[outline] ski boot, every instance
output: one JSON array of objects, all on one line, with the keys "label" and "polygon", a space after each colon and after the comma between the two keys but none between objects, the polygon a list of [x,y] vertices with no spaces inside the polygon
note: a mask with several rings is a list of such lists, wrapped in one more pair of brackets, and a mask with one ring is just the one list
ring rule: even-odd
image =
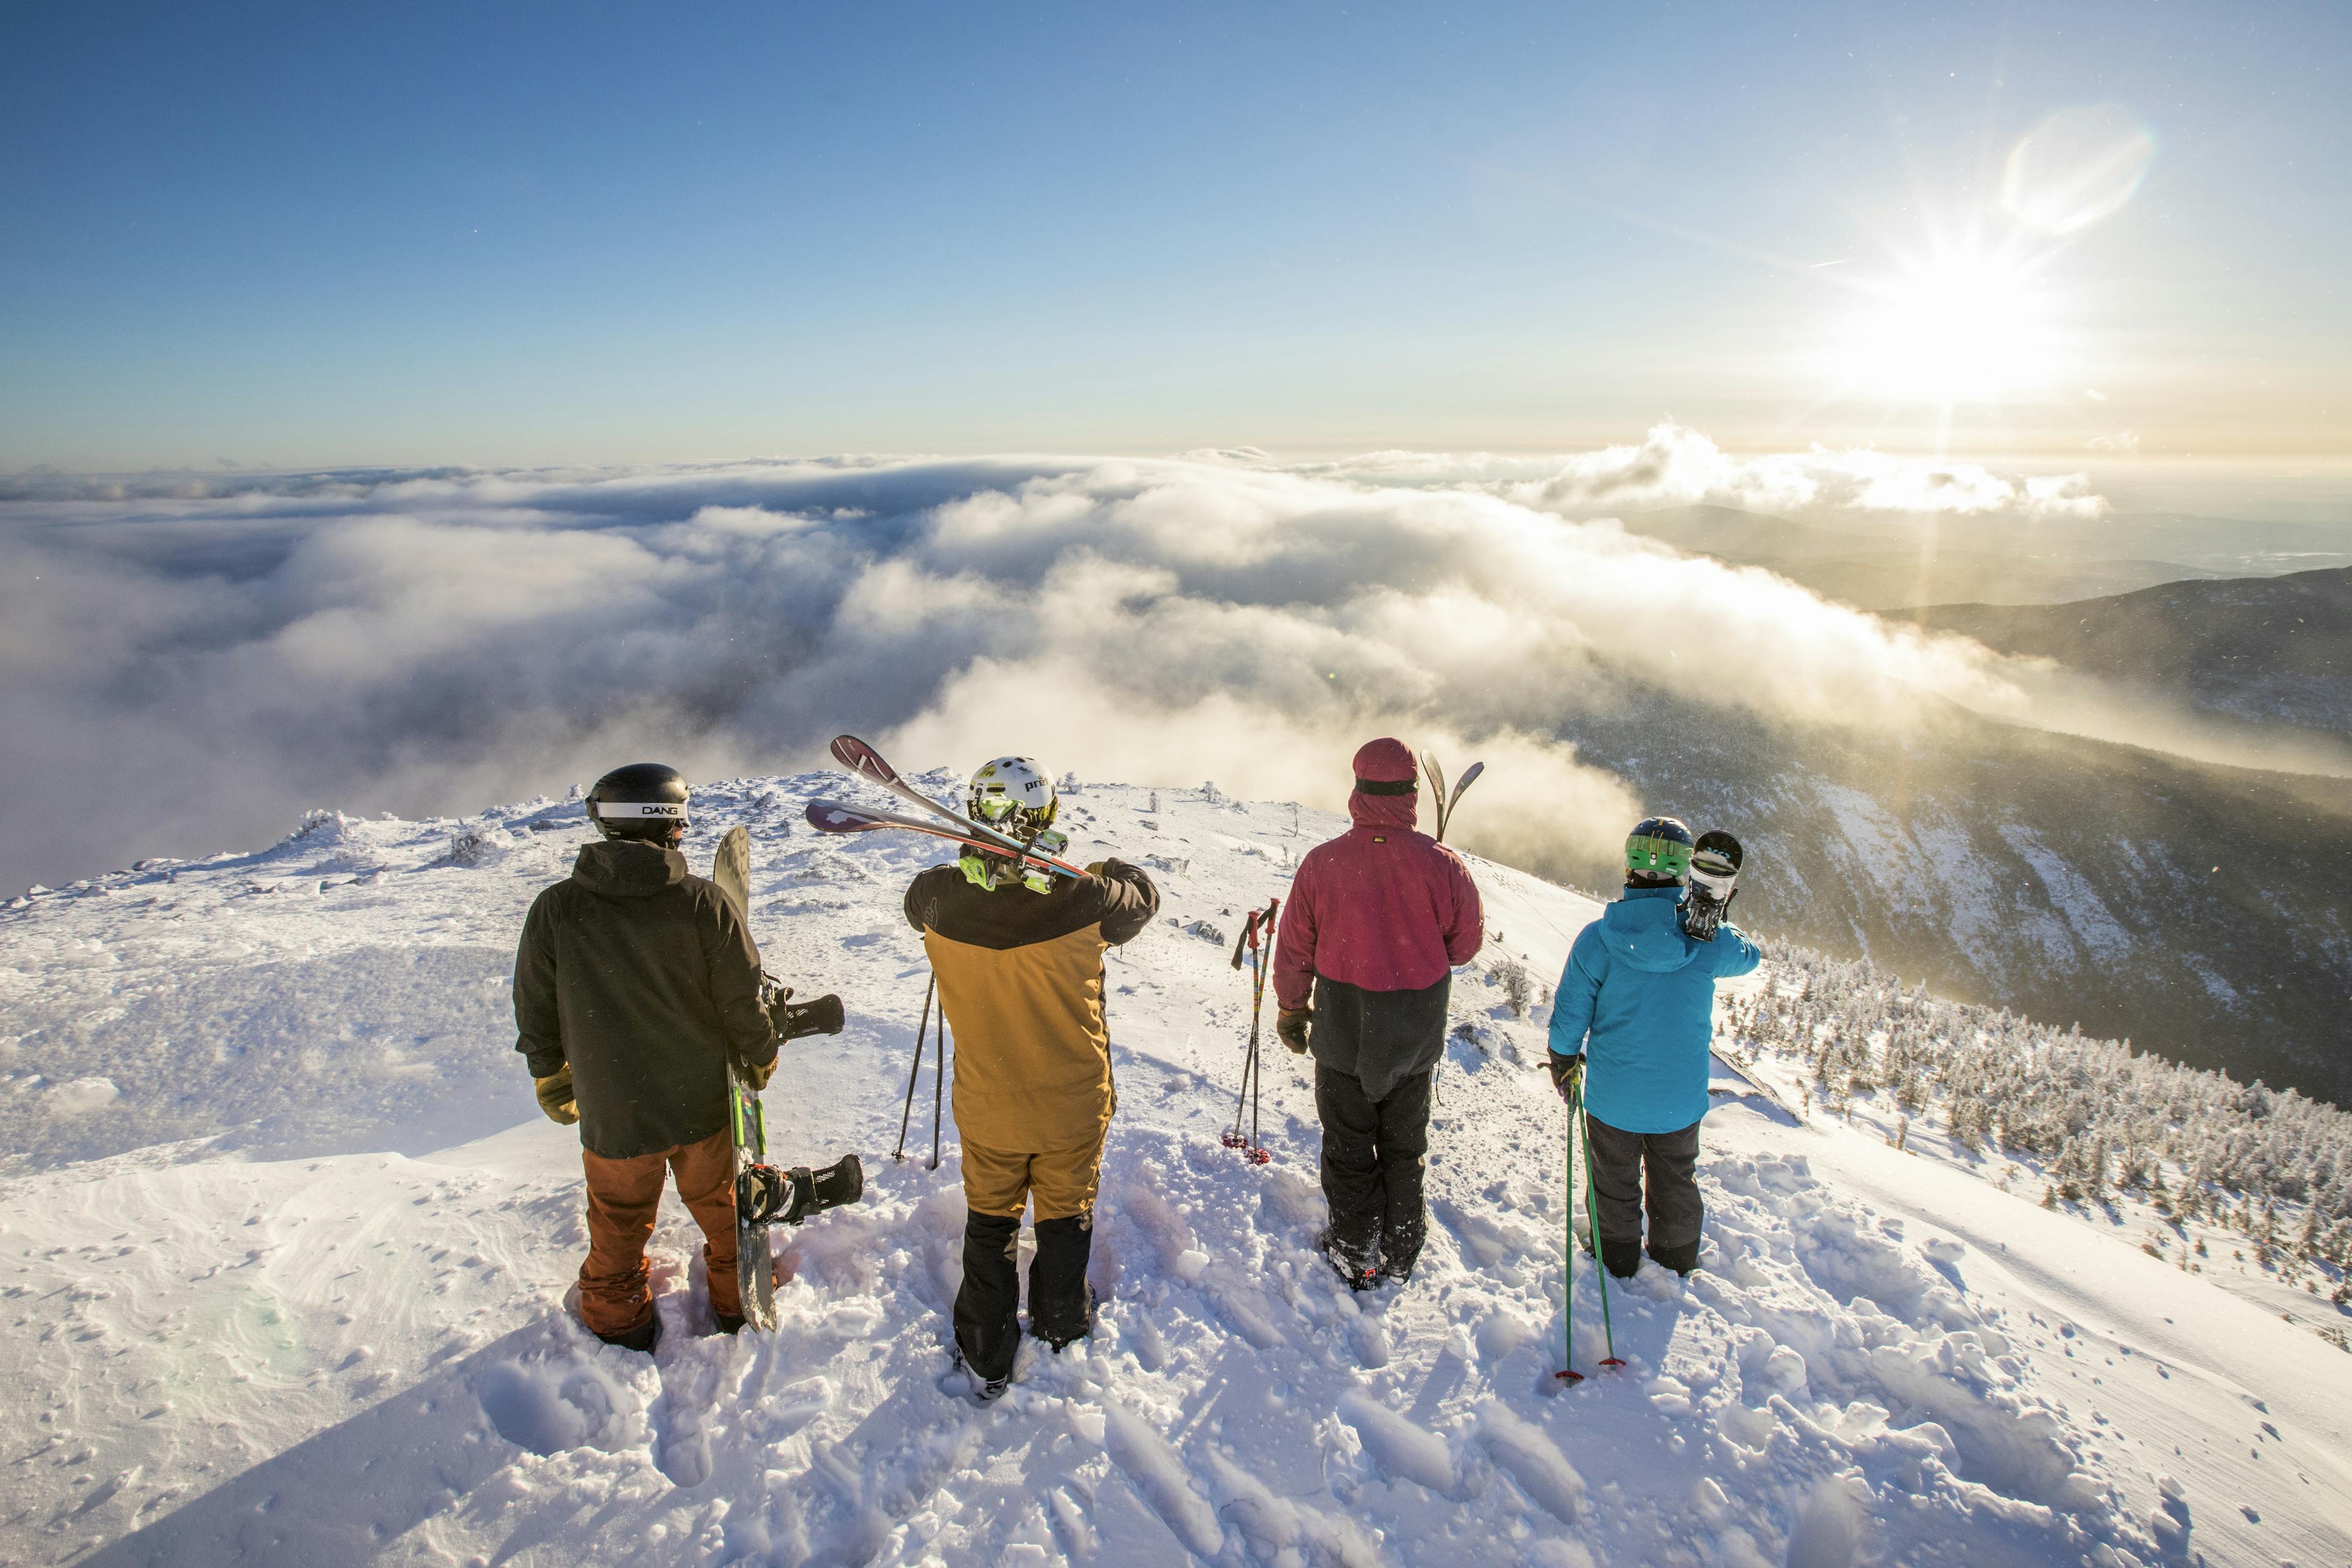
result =
[{"label": "ski boot", "polygon": [[1318,1246],[1328,1264],[1352,1292],[1360,1292],[1372,1289],[1381,1283],[1381,1272],[1375,1262],[1369,1260],[1360,1261],[1333,1244],[1331,1232],[1327,1230],[1318,1237]]}]

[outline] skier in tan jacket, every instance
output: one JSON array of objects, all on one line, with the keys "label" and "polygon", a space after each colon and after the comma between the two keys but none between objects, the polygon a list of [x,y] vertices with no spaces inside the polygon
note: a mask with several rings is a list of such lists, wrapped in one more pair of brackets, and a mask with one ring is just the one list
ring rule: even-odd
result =
[{"label": "skier in tan jacket", "polygon": [[[1036,1250],[1029,1274],[1030,1331],[1057,1350],[1091,1331],[1094,1307],[1086,1279],[1104,1140],[1117,1102],[1103,1009],[1103,952],[1137,936],[1157,913],[1159,893],[1144,871],[1112,858],[1095,865],[1083,879],[1025,877],[1011,857],[969,849],[959,861],[919,874],[905,896],[907,920],[922,933],[955,1047],[952,1089],[968,1209],[961,1287],[953,1310],[957,1347],[984,1401],[999,1395],[1011,1377],[1019,1343],[1016,1247],[1023,1211],[1034,1200]],[[970,781],[969,816],[1053,854],[1065,840],[1050,828],[1058,808],[1050,777],[1033,759],[1004,756],[981,768]]]}]

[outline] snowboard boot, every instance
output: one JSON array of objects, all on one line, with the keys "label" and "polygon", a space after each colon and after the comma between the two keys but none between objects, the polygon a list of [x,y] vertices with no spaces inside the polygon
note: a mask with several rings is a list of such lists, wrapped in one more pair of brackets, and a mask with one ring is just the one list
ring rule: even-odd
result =
[{"label": "snowboard boot", "polygon": [[621,1332],[597,1335],[604,1343],[651,1355],[661,1336],[661,1321],[656,1311],[649,1315],[644,1322],[629,1330]]},{"label": "snowboard boot", "polygon": [[717,1333],[731,1337],[739,1333],[745,1321],[742,1316],[727,1314],[713,1309]]}]

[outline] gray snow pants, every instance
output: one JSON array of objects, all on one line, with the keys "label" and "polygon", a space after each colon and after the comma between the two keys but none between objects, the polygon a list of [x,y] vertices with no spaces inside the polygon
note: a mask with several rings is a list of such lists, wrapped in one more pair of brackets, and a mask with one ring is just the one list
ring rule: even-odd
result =
[{"label": "gray snow pants", "polygon": [[1664,1134],[1642,1134],[1615,1128],[1587,1113],[1586,1121],[1591,1161],[1591,1180],[1598,1215],[1600,1256],[1606,1268],[1622,1279],[1639,1269],[1644,1205],[1648,1215],[1648,1254],[1663,1267],[1685,1274],[1696,1266],[1704,1215],[1703,1201],[1696,1181],[1699,1123]]}]

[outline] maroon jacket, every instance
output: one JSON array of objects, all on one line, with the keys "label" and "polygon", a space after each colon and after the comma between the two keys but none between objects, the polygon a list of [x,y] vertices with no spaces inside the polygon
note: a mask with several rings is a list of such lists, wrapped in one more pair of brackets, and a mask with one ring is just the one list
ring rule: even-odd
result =
[{"label": "maroon jacket", "polygon": [[[1302,860],[1281,915],[1273,978],[1279,1006],[1290,1010],[1308,1006],[1316,974],[1374,992],[1420,990],[1433,985],[1479,952],[1483,940],[1481,899],[1464,863],[1453,851],[1416,830],[1416,795],[1368,795],[1360,789],[1349,795],[1351,831],[1314,848]],[[1398,776],[1395,767],[1375,769],[1371,759],[1359,753],[1359,778]],[[1388,742],[1402,758],[1402,779],[1412,778],[1411,754],[1402,745]]]}]

